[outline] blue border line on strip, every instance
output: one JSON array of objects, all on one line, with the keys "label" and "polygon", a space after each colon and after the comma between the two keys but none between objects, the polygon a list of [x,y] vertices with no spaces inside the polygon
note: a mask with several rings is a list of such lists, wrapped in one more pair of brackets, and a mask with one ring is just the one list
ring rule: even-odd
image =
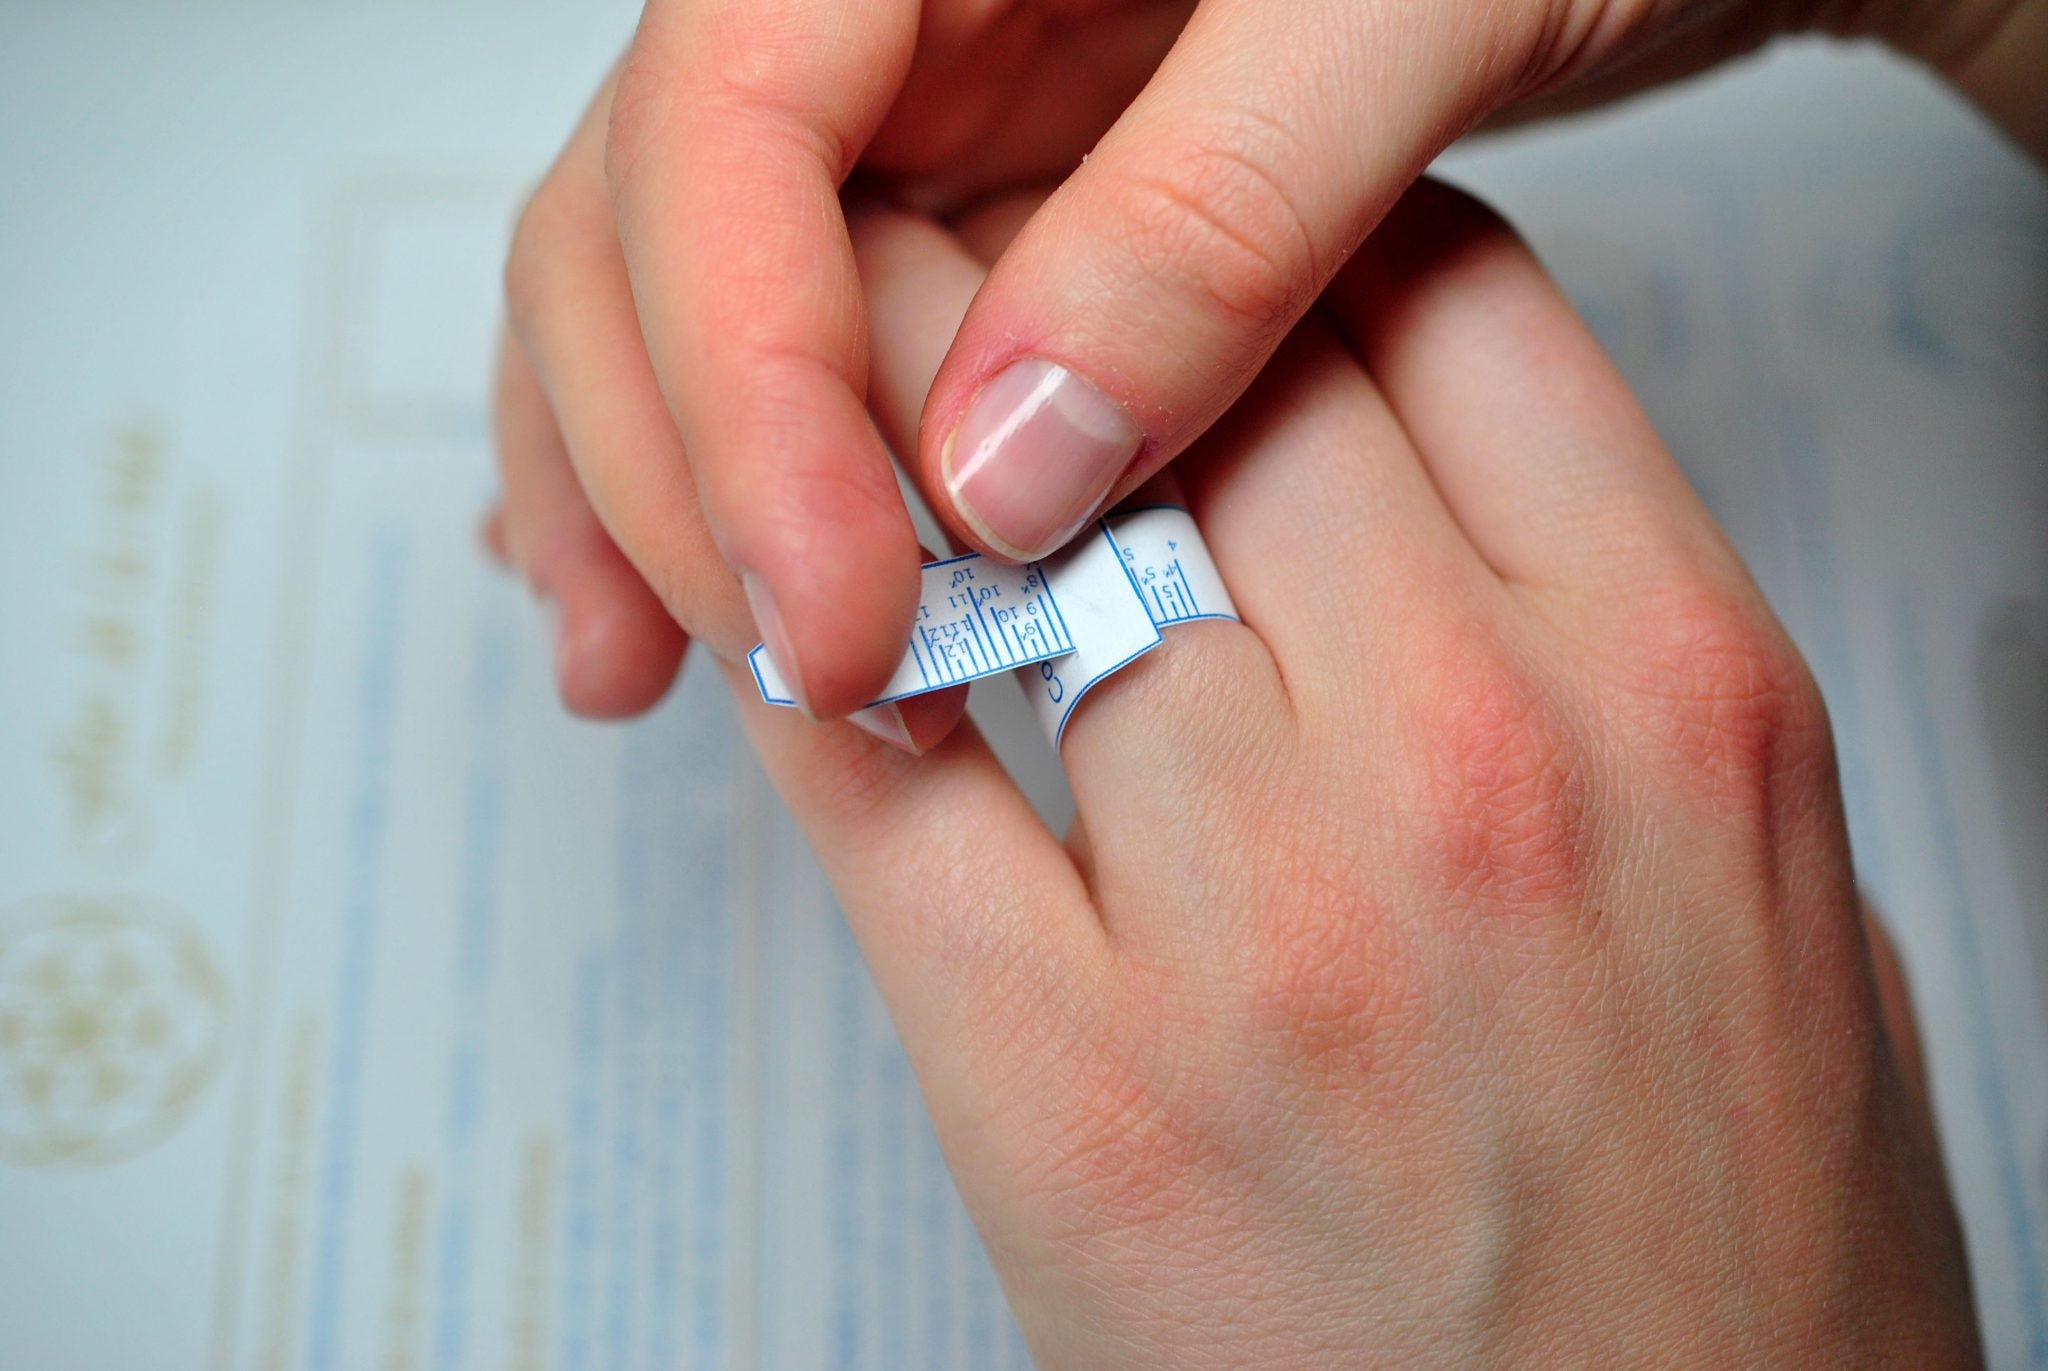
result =
[{"label": "blue border line on strip", "polygon": [[796,707],[796,701],[792,698],[786,699],[770,696],[762,675],[758,659],[765,651],[765,643],[756,646],[748,653],[748,663],[756,684],[757,692],[766,703],[791,707]]}]

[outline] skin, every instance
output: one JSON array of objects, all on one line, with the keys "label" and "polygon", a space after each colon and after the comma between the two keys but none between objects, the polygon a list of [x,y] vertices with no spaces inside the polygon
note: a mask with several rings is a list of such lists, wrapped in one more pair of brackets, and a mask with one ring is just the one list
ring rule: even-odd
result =
[{"label": "skin", "polygon": [[[1470,127],[1583,106],[1690,73],[1794,30],[1878,37],[1940,70],[2037,155],[2048,149],[2048,0],[1289,0],[650,0],[635,40],[523,214],[507,266],[508,335],[497,416],[507,495],[488,538],[555,607],[558,675],[568,705],[597,717],[637,713],[667,689],[691,634],[730,662],[777,620],[810,714],[833,718],[869,700],[901,655],[915,593],[918,552],[885,449],[864,412],[871,332],[838,192],[856,170],[918,204],[955,210],[1010,187],[1054,179],[1059,190],[1023,223],[955,330],[919,420],[893,442],[954,539],[999,555],[1033,550],[992,543],[944,479],[952,437],[988,382],[1021,357],[1065,365],[1129,426],[1134,444],[1107,497],[1123,494],[1184,451],[1231,405],[1421,167]],[[958,699],[866,721],[915,750],[933,743],[958,714]],[[1026,464],[1023,488],[1053,487]]]},{"label": "skin", "polygon": [[[1040,1365],[1052,1368],[1488,1365],[1967,1366],[1979,1361],[1960,1235],[1944,1185],[1895,963],[1859,912],[1825,713],[1802,662],[1597,346],[1519,241],[1473,201],[1426,182],[1405,198],[1233,410],[1177,466],[1178,480],[1245,620],[1189,624],[1089,696],[1063,746],[1079,816],[1064,840],[1046,831],[969,723],[916,759],[848,727],[820,728],[760,703],[743,671],[726,666],[736,705],[765,765],[823,862],[908,1050],[957,1181]],[[911,433],[958,316],[1020,212],[975,215],[954,235],[909,212],[869,206],[852,214],[852,239],[873,317],[875,419],[892,442]]]}]

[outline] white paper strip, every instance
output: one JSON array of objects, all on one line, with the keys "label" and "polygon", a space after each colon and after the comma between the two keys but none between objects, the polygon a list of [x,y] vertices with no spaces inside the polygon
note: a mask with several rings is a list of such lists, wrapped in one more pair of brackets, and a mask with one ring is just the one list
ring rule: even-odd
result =
[{"label": "white paper strip", "polygon": [[[878,704],[1014,670],[1048,738],[1057,745],[1074,708],[1091,687],[1161,643],[1160,628],[1203,618],[1237,619],[1234,606],[1187,510],[1156,504],[1114,512],[1054,557],[1018,568],[972,553],[925,565],[919,609],[908,650]],[[762,697],[771,704],[794,706],[793,694],[760,645],[748,655]]]},{"label": "white paper strip", "polygon": [[[1235,608],[1189,512],[1177,506],[1157,505],[1115,511],[1097,526],[1115,553],[1114,568],[1129,587],[1125,599],[1135,598],[1146,619],[1142,630],[1125,621],[1116,632],[1078,636],[1074,653],[1018,670],[1017,677],[1044,732],[1057,748],[1077,704],[1093,686],[1158,644],[1161,628],[1201,619],[1237,619]],[[1114,590],[1109,569],[1089,563],[1087,584]]]},{"label": "white paper strip", "polygon": [[[877,704],[973,680],[1074,651],[1077,641],[1041,565],[1015,566],[968,554],[924,565],[919,609],[906,653]],[[793,694],[762,646],[755,647],[748,658],[764,700],[793,707]]]}]

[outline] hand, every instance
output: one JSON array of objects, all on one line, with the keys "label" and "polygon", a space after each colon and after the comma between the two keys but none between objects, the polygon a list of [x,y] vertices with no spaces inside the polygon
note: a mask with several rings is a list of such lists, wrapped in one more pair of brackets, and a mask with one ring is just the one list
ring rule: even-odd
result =
[{"label": "hand", "polygon": [[[661,694],[681,657],[684,626],[729,660],[762,637],[817,716],[841,715],[872,696],[901,654],[915,595],[917,555],[887,456],[863,413],[867,330],[837,192],[856,164],[940,205],[1045,176],[1068,178],[1003,256],[951,345],[919,427],[899,433],[900,451],[955,537],[1006,557],[1036,556],[1177,454],[1223,412],[1400,191],[1443,145],[1491,113],[1577,105],[1696,69],[1805,23],[1888,33],[1965,75],[2033,70],[2006,53],[2007,17],[2041,0],[1874,0],[1834,7],[1789,0],[1451,0],[1430,4],[1297,0],[650,0],[637,38],[525,212],[507,270],[511,326],[499,420],[508,503],[497,541],[560,610],[559,681],[570,705],[592,714],[633,713]],[[927,737],[951,717],[942,710],[919,722]]]},{"label": "hand", "polygon": [[[761,704],[742,671],[727,668],[749,734],[829,873],[919,1077],[952,1168],[1040,1364],[1049,1367],[1968,1365],[1977,1354],[1963,1257],[1890,961],[1874,963],[1854,889],[1826,718],[1805,667],[1595,344],[1522,246],[1471,201],[1425,183],[1397,208],[1245,396],[1176,470],[1245,621],[1191,623],[1094,691],[1068,726],[1063,756],[1080,814],[1064,845],[1045,830],[969,724],[920,761]],[[980,271],[940,229],[900,212],[864,211],[852,231],[872,301],[878,421],[903,438]]]}]

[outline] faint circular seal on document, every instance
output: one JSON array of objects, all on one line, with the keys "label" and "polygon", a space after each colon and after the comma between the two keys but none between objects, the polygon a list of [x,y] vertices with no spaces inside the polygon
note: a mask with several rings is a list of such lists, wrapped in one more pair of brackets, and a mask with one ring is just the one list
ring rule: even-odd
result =
[{"label": "faint circular seal on document", "polygon": [[100,1166],[129,1159],[160,1143],[184,1123],[221,1068],[230,1000],[227,986],[201,932],[191,921],[160,901],[129,896],[45,896],[0,915],[0,1163],[21,1167]]}]

